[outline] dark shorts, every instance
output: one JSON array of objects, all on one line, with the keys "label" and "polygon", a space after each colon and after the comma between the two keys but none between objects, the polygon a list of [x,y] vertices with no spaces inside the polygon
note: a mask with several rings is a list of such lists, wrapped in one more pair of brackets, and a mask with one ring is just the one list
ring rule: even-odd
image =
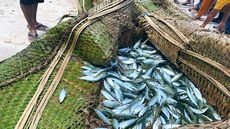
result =
[{"label": "dark shorts", "polygon": [[20,4],[27,5],[33,5],[39,3],[43,3],[45,1],[43,0],[20,0]]}]

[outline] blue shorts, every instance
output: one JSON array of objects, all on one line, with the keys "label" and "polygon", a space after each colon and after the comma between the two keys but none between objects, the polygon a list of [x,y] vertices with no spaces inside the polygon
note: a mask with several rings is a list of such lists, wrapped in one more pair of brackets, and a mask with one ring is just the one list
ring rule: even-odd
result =
[{"label": "blue shorts", "polygon": [[43,3],[45,1],[43,0],[20,0],[20,4],[25,5],[32,5],[40,3]]},{"label": "blue shorts", "polygon": [[204,0],[200,0],[198,4],[197,3],[195,7],[197,8],[194,10],[199,11],[201,6],[201,5],[203,1]]}]

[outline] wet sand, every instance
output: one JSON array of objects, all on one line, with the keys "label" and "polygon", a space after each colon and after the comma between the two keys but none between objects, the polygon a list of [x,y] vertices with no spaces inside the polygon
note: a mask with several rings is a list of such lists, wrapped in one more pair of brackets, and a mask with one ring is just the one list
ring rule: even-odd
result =
[{"label": "wet sand", "polygon": [[[26,26],[27,24],[23,15],[20,8],[19,0],[0,0],[0,32],[0,61],[10,57],[14,55],[18,52],[22,50],[27,47],[30,43],[28,40],[27,33],[28,35],[28,30]],[[39,4],[38,11],[38,21],[48,26],[48,27],[52,27],[56,25],[58,21],[59,18],[65,14],[77,14],[77,9],[76,0],[45,0],[45,2],[41,4]],[[43,35],[41,31],[38,31],[39,35]]]}]

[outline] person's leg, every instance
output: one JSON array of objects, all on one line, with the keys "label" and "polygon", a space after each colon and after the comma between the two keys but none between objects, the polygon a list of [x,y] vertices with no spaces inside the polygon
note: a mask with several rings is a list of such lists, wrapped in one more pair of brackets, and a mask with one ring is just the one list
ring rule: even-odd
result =
[{"label": "person's leg", "polygon": [[22,11],[24,15],[29,26],[28,28],[29,30],[29,35],[34,36],[32,37],[37,37],[37,31],[36,33],[35,23],[33,19],[33,13],[32,15],[33,5],[26,5],[20,4]]},{"label": "person's leg", "polygon": [[36,25],[38,24],[37,19],[37,12],[38,4],[34,4],[32,7],[32,11],[33,19]]},{"label": "person's leg", "polygon": [[223,17],[219,25],[219,29],[222,33],[227,27],[228,29],[228,25],[226,24],[229,24],[228,21],[230,13],[230,5],[225,5],[227,6],[224,6],[222,10],[223,14]]},{"label": "person's leg", "polygon": [[213,19],[212,22],[219,23],[220,23],[224,15],[224,13],[223,12],[219,12],[219,13],[218,17]]},{"label": "person's leg", "polygon": [[213,1],[212,3],[212,0],[203,0],[203,1],[197,14],[193,19],[198,19],[208,12],[208,11],[212,5]]},{"label": "person's leg", "polygon": [[36,4],[34,4],[32,8],[32,11],[33,19],[35,23],[35,27],[37,30],[46,31],[47,31],[48,27],[42,24],[37,21],[37,15],[38,3]]}]

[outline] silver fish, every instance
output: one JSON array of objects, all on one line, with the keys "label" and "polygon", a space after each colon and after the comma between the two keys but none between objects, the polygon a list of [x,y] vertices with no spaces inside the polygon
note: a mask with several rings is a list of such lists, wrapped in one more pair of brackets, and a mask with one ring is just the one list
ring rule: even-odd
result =
[{"label": "silver fish", "polygon": [[111,87],[107,81],[105,79],[103,83],[103,84],[105,88],[108,92],[111,92]]},{"label": "silver fish", "polygon": [[197,99],[202,100],[200,101],[204,102],[203,99],[203,98],[200,92],[197,88],[193,88],[193,90]]},{"label": "silver fish", "polygon": [[148,107],[143,107],[139,113],[138,116],[139,117],[143,116],[146,111],[147,111]]},{"label": "silver fish", "polygon": [[141,42],[141,40],[137,41],[134,45],[133,48],[136,49],[140,46]]},{"label": "silver fish", "polygon": [[197,101],[194,95],[192,94],[191,93],[189,89],[187,88],[186,87],[187,90],[186,91],[189,98],[196,106],[198,106]]},{"label": "silver fish", "polygon": [[190,107],[190,108],[193,112],[197,114],[201,114],[205,113],[208,109],[210,107],[207,107],[203,109],[197,109]]},{"label": "silver fish", "polygon": [[161,124],[161,122],[160,118],[156,118],[158,119],[154,122],[152,129],[159,129]]},{"label": "silver fish", "polygon": [[104,100],[102,103],[103,106],[110,108],[114,108],[120,105],[121,104],[117,101],[108,100]]},{"label": "silver fish", "polygon": [[119,129],[119,124],[117,119],[113,119],[112,122],[112,127],[115,129]]},{"label": "silver fish", "polygon": [[92,75],[80,77],[80,79],[85,80],[91,82],[96,82],[107,77],[108,76],[105,71],[104,73],[102,73],[98,75],[94,76],[96,75]]},{"label": "silver fish", "polygon": [[137,114],[144,108],[144,104],[142,104],[138,106],[131,112],[136,115]]},{"label": "silver fish", "polygon": [[183,75],[181,72],[180,74],[178,74],[171,79],[171,83],[176,81],[180,79]]},{"label": "silver fish", "polygon": [[137,120],[138,119],[136,119],[129,119],[131,120],[127,120],[119,123],[119,127],[122,129],[127,128],[133,125],[133,123],[134,125]]},{"label": "silver fish", "polygon": [[162,129],[169,129],[176,128],[182,125],[176,124],[166,124],[168,125],[164,125],[163,124]]},{"label": "silver fish", "polygon": [[59,96],[59,102],[62,103],[65,99],[67,95],[67,93],[65,89],[66,88],[63,88],[60,93]]},{"label": "silver fish", "polygon": [[111,125],[111,123],[109,119],[110,118],[108,118],[100,111],[96,109],[94,109],[94,110],[99,118],[108,125]]},{"label": "silver fish", "polygon": [[122,48],[117,51],[119,52],[126,53],[130,51],[132,49],[128,48]]},{"label": "silver fish", "polygon": [[175,75],[174,71],[171,70],[163,67],[159,69],[161,69],[164,73],[165,71],[168,75],[172,76],[176,76]]},{"label": "silver fish", "polygon": [[115,100],[109,93],[103,90],[101,90],[101,92],[106,99],[111,100]]},{"label": "silver fish", "polygon": [[159,100],[159,94],[157,92],[156,94],[153,98],[152,97],[148,103],[148,106],[152,106],[156,104]]},{"label": "silver fish", "polygon": [[121,103],[123,100],[124,99],[122,91],[121,92],[120,88],[116,88],[114,89],[117,100]]}]

